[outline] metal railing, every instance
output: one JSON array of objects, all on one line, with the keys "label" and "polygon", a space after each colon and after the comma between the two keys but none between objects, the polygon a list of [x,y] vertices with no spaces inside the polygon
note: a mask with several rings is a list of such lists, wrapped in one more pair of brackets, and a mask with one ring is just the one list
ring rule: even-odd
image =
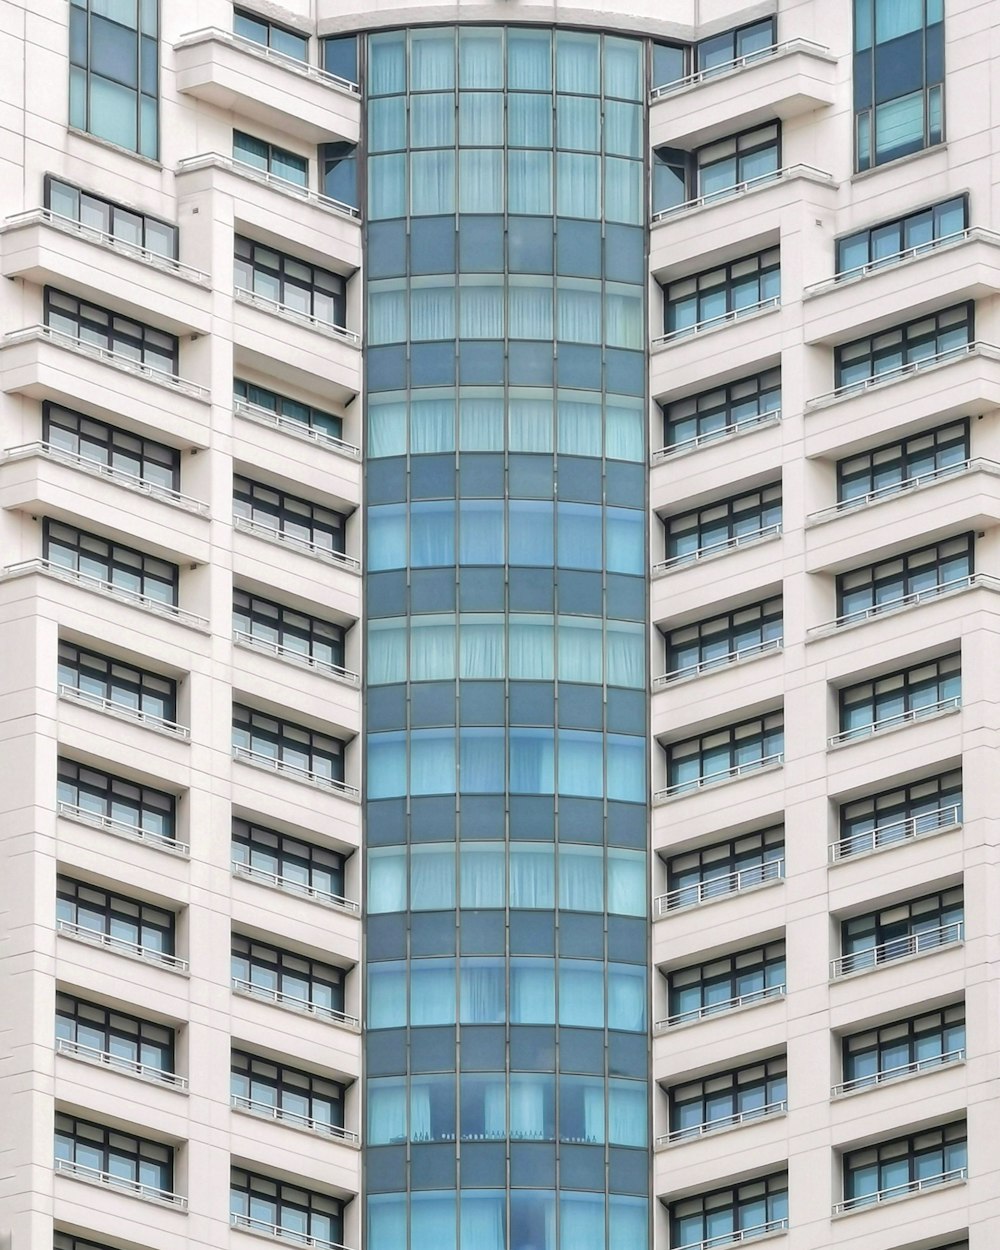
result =
[{"label": "metal railing", "polygon": [[292,764],[246,747],[234,745],[232,749],[234,758],[253,765],[288,775],[294,780],[303,781],[334,791],[356,800],[361,797],[358,788],[336,779],[301,766]]},{"label": "metal railing", "polygon": [[355,346],[360,346],[361,337],[358,333],[286,304],[242,287],[236,286],[234,290],[236,301],[260,308],[269,314],[276,315]]},{"label": "metal railing", "polygon": [[289,434],[307,440],[343,455],[356,459],[360,458],[361,453],[360,448],[304,423],[262,407],[237,397],[234,401],[234,414],[264,424],[276,427]]},{"label": "metal railing", "polygon": [[74,922],[59,918],[56,923],[57,931],[68,937],[104,947],[110,950],[162,966],[170,971],[187,972],[189,965],[187,960],[107,933],[97,931]]},{"label": "metal railing", "polygon": [[808,411],[829,405],[851,396],[894,383],[913,374],[947,365],[972,355],[980,355],[993,360],[1000,359],[1000,348],[982,341],[972,341],[896,367],[855,382],[848,383],[806,401],[804,407]]},{"label": "metal railing", "polygon": [[669,1016],[665,1019],[657,1022],[655,1027],[661,1030],[688,1023],[698,1022],[716,1015],[725,1014],[743,1007],[749,1006],[786,996],[786,986],[783,984],[767,987],[715,1003],[706,1004],[692,1010]]},{"label": "metal railing", "polygon": [[167,851],[182,857],[188,857],[190,850],[188,844],[169,837],[84,808],[78,805],[59,800],[57,807],[58,815],[75,822],[99,828],[107,832],[149,845],[156,849]]},{"label": "metal railing", "polygon": [[804,288],[803,295],[807,299],[856,281],[882,269],[894,267],[928,253],[947,248],[969,241],[981,240],[995,245],[1000,243],[1000,233],[980,227],[972,227],[925,242],[838,273],[832,277],[810,285]]},{"label": "metal railing", "polygon": [[1,233],[23,227],[41,224],[48,225],[67,234],[81,237],[186,280],[204,286],[209,285],[210,277],[203,271],[185,264],[174,258],[132,242],[46,208],[38,208],[7,217],[0,229]]},{"label": "metal railing", "polygon": [[830,977],[835,980],[857,972],[864,972],[899,960],[961,943],[964,935],[964,921],[955,921],[941,926],[892,939],[884,943],[843,955],[830,962]]},{"label": "metal railing", "polygon": [[0,574],[0,579],[13,578],[38,572],[80,586],[88,590],[107,595],[156,614],[164,616],[203,631],[207,631],[209,621],[205,618],[137,591],[104,580],[82,571],[61,566],[48,559],[39,557],[6,566]]},{"label": "metal railing", "polygon": [[867,831],[852,834],[832,844],[829,850],[830,862],[835,862],[861,854],[868,853],[950,828],[958,827],[961,822],[961,804],[954,804],[883,825]]},{"label": "metal railing", "polygon": [[353,571],[359,571],[361,566],[358,559],[322,546],[309,540],[286,532],[253,518],[235,514],[234,519],[234,527],[280,544],[293,547],[307,554]]},{"label": "metal railing", "polygon": [[656,689],[724,667],[782,650],[784,638],[778,637],[751,644],[723,655],[700,661],[654,678],[652,685]]},{"label": "metal railing", "polygon": [[655,225],[672,217],[719,202],[730,200],[774,183],[802,177],[832,185],[834,181],[832,174],[807,164],[784,167],[756,177],[738,182],[714,192],[708,193],[652,214],[651,224]]},{"label": "metal railing", "polygon": [[894,612],[947,595],[978,587],[1000,591],[1000,578],[988,574],[973,573],[946,581],[919,591],[910,592],[891,600],[869,606],[841,616],[819,626],[810,627],[807,631],[807,638],[822,636],[835,632],[840,629],[865,622],[875,617]]},{"label": "metal railing", "polygon": [[945,1066],[949,1066],[964,1061],[966,1053],[963,1047],[939,1055],[915,1061],[911,1063],[877,1071],[833,1086],[831,1090],[831,1097],[836,1097],[883,1084]]},{"label": "metal railing", "polygon": [[336,909],[353,914],[361,912],[359,903],[286,876],[268,871],[242,861],[231,860],[234,875],[244,877],[290,893],[298,894]]},{"label": "metal railing", "polygon": [[279,1240],[310,1247],[315,1247],[319,1250],[347,1250],[345,1246],[280,1225],[271,1223],[251,1216],[233,1212],[230,1218],[231,1226],[247,1232],[260,1234]]},{"label": "metal railing", "polygon": [[720,877],[702,880],[694,884],[681,887],[653,898],[653,917],[661,917],[683,909],[688,909],[719,900],[767,884],[784,879],[784,859],[780,858],[735,871]]},{"label": "metal railing", "polygon": [[55,1171],[79,1179],[121,1190],[143,1199],[183,1209],[187,1207],[187,1197],[112,1173],[66,1159],[55,1159],[54,1164]]},{"label": "metal railing", "polygon": [[745,1229],[735,1230],[693,1243],[687,1243],[676,1250],[722,1250],[726,1247],[742,1244],[777,1232],[788,1230],[788,1218],[780,1218]]},{"label": "metal railing", "polygon": [[201,515],[208,515],[209,504],[184,495],[172,489],[150,481],[112,465],[104,464],[82,455],[43,441],[39,441],[9,448],[3,455],[4,460],[13,461],[39,455],[110,480],[116,484]]},{"label": "metal railing", "polygon": [[656,563],[652,567],[652,574],[656,575],[726,553],[735,549],[780,536],[782,529],[781,523],[778,522],[747,533],[738,534],[698,548],[693,551],[674,556]]},{"label": "metal railing", "polygon": [[97,694],[65,683],[59,683],[58,692],[60,698],[98,709],[102,712],[127,720],[137,722],[144,726],[174,737],[185,739],[190,738],[190,731],[187,727]]},{"label": "metal railing", "polygon": [[174,391],[183,393],[200,400],[209,401],[208,388],[168,373],[117,351],[87,342],[75,336],[42,324],[36,324],[3,335],[2,346],[9,346],[39,340],[49,341],[57,346],[100,361],[122,371],[138,376]]},{"label": "metal railing", "polygon": [[967,1180],[968,1173],[965,1165],[928,1177],[922,1177],[909,1182],[847,1199],[834,1205],[833,1214],[840,1214],[882,1203],[952,1182]]},{"label": "metal railing", "polygon": [[652,453],[651,464],[658,464],[668,459],[686,454],[716,441],[749,432],[759,427],[780,422],[782,414],[780,409],[756,414],[739,421],[659,449]]},{"label": "metal railing", "polygon": [[984,458],[970,458],[951,465],[946,465],[884,486],[856,497],[844,500],[833,506],[807,516],[807,524],[812,525],[824,522],[854,510],[878,503],[901,494],[920,489],[944,479],[965,474],[974,471],[981,471],[1000,476],[1000,463]]},{"label": "metal railing", "polygon": [[780,296],[773,296],[756,302],[666,333],[653,339],[650,344],[653,348],[668,346],[685,339],[718,329],[752,315],[780,307]]},{"label": "metal railing", "polygon": [[152,1082],[183,1091],[188,1087],[187,1079],[169,1071],[135,1060],[130,1060],[124,1056],[90,1047],[70,1039],[58,1037],[55,1044],[56,1052],[69,1057],[111,1069]]},{"label": "metal railing", "polygon": [[256,984],[246,979],[233,977],[232,984],[234,991],[245,996],[266,1001],[285,1008],[355,1028],[359,1027],[359,1021],[357,1017],[322,1004],[274,989]]},{"label": "metal railing", "polygon": [[720,76],[728,74],[754,64],[799,51],[820,55],[829,56],[829,48],[808,39],[797,38],[762,48],[700,71],[695,72],[673,82],[654,87],[650,94],[650,101],[653,102],[666,96]]},{"label": "metal railing", "polygon": [[919,707],[908,709],[902,712],[888,716],[865,725],[852,728],[828,737],[828,747],[834,747],[865,738],[945,712],[961,709],[961,695],[956,695]]},{"label": "metal railing", "polygon": [[752,1109],[678,1129],[656,1138],[655,1145],[662,1146],[699,1138],[712,1133],[787,1112],[787,1100],[780,1100]]},{"label": "metal railing", "polygon": [[360,1140],[358,1134],[339,1126],[282,1108],[273,1104],[234,1094],[231,1099],[232,1107],[260,1117],[270,1119],[351,1143],[356,1143]]},{"label": "metal railing", "polygon": [[657,802],[679,794],[697,791],[713,785],[735,779],[766,768],[783,764],[784,757],[783,750],[747,763],[734,765],[728,769],[704,775],[689,781],[679,782],[654,793],[652,801]]},{"label": "metal railing", "polygon": [[353,95],[360,95],[359,85],[323,69],[233,32],[214,27],[208,27],[189,32],[180,38],[174,46],[175,50],[211,40],[226,43],[308,78],[345,91]]},{"label": "metal railing", "polygon": [[211,168],[221,168],[269,187],[278,192],[315,206],[355,220],[359,219],[360,213],[358,209],[315,191],[308,187],[281,177],[251,164],[217,152],[209,152],[182,159],[178,163],[175,172],[180,175],[200,169]]},{"label": "metal railing", "polygon": [[234,630],[234,641],[239,645],[271,654],[282,660],[302,665],[327,676],[333,677],[352,686],[357,686],[361,680],[358,674],[334,664],[321,660],[285,646],[240,630]]}]

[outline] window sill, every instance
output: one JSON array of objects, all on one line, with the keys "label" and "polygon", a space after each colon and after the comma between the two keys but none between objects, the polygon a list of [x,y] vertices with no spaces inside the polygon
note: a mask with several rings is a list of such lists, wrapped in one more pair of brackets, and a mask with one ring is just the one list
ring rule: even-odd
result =
[{"label": "window sill", "polygon": [[863,181],[891,169],[897,169],[909,163],[916,162],[928,157],[936,153],[947,151],[948,145],[947,139],[916,152],[853,174],[850,180],[851,184]]},{"label": "window sill", "polygon": [[160,160],[151,158],[86,131],[69,125],[67,129],[69,134],[110,151],[117,153],[127,158],[138,162],[147,167],[161,172],[165,168]]}]

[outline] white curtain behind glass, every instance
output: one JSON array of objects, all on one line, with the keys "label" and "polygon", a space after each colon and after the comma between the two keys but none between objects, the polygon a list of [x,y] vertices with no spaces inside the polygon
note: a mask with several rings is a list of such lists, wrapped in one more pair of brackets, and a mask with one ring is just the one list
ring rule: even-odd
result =
[{"label": "white curtain behind glass", "polygon": [[875,0],[876,30],[876,40],[881,43],[922,28],[924,0]]},{"label": "white curtain behind glass", "polygon": [[551,619],[542,617],[539,622],[530,618],[517,618],[511,617],[509,621],[509,674],[511,678],[533,680],[551,680],[553,676],[553,631]]},{"label": "white curtain behind glass", "polygon": [[367,1097],[369,1130],[369,1140],[371,1144],[385,1144],[406,1140],[406,1101],[405,1080],[393,1078],[389,1080],[373,1080],[369,1082]]},{"label": "white curtain behind glass", "polygon": [[446,150],[415,151],[410,155],[411,169],[411,204],[413,215],[437,215],[455,212],[455,169],[454,150]]},{"label": "white curtain behind glass", "polygon": [[597,344],[601,342],[602,299],[599,284],[583,287],[560,285],[557,296],[558,312],[557,337],[562,341]]},{"label": "white curtain behind glass", "polygon": [[505,673],[505,633],[502,618],[467,616],[460,619],[460,662],[459,675],[463,678],[486,679],[502,679]]},{"label": "white curtain behind glass", "polygon": [[606,336],[605,341],[610,346],[632,349],[641,349],[643,345],[643,321],[642,296],[640,292],[616,291],[609,290],[605,296]]},{"label": "white curtain behind glass", "polygon": [[375,685],[406,681],[406,625],[391,624],[383,626],[374,621],[369,627],[368,644],[366,658],[366,669],[369,683]]},{"label": "white curtain behind glass", "polygon": [[421,1082],[420,1078],[413,1078],[410,1095],[410,1139],[416,1142],[430,1140],[432,1135],[431,1106],[431,1090],[427,1082]]},{"label": "white curtain behind glass", "polygon": [[647,1202],[646,1199],[612,1195],[610,1199],[608,1250],[634,1250],[638,1246],[646,1244],[648,1236]]},{"label": "white curtain behind glass", "polygon": [[525,90],[548,91],[551,86],[551,36],[549,32],[512,28],[507,31],[508,45],[508,87],[513,90]]},{"label": "white curtain behind glass", "polygon": [[609,685],[645,689],[645,638],[642,626],[631,622],[608,621],[606,628],[606,647],[607,681]]},{"label": "white curtain behind glass", "polygon": [[604,904],[604,851],[599,847],[559,845],[559,906],[564,909],[577,911],[602,912]]},{"label": "white curtain behind glass", "polygon": [[435,960],[417,959],[410,964],[411,1008],[410,1013],[410,1024],[415,1025],[455,1024],[455,977],[454,962],[450,960]]},{"label": "white curtain behind glass", "polygon": [[503,152],[499,149],[476,149],[470,148],[461,150],[459,169],[459,213],[499,213],[503,211]]},{"label": "white curtain behind glass", "polygon": [[374,848],[370,851],[368,864],[369,882],[367,901],[369,913],[399,912],[406,910],[406,872],[405,851],[387,850]]},{"label": "white curtain behind glass", "polygon": [[553,731],[548,729],[519,729],[512,729],[509,735],[509,759],[510,763],[509,780],[510,792],[516,794],[551,794],[554,786],[554,752]]},{"label": "white curtain behind glass", "polygon": [[603,658],[601,621],[596,619],[565,617],[560,617],[558,625],[558,672],[560,680],[566,681],[598,684],[602,682]]},{"label": "white curtain behind glass", "polygon": [[607,403],[605,414],[606,441],[608,458],[639,462],[644,459],[643,440],[643,417],[641,401],[636,401],[633,406],[625,406],[629,401],[622,402],[616,404]]},{"label": "white curtain behind glass", "polygon": [[510,979],[510,1018],[512,1023],[531,1024],[553,1024],[555,1019],[554,964],[552,959],[513,958],[511,962]]},{"label": "white curtain behind glass", "polygon": [[554,850],[552,846],[526,844],[522,846],[512,844],[510,848],[510,907],[516,908],[544,909],[554,907]]},{"label": "white curtain behind glass", "polygon": [[[507,1244],[505,1200],[503,1191],[481,1192],[462,1190],[460,1221],[462,1247],[471,1247],[475,1250],[505,1250]],[[385,1242],[390,1247],[395,1243]],[[398,1244],[405,1245],[405,1239]]]},{"label": "white curtain behind glass", "polygon": [[598,218],[600,214],[600,157],[575,153],[558,152],[557,157],[557,210],[558,215],[590,219]]},{"label": "white curtain behind glass", "polygon": [[608,1028],[640,1033],[645,1030],[646,1007],[646,977],[644,969],[618,964],[608,964]]},{"label": "white curtain behind glass", "polygon": [[508,210],[513,214],[552,215],[552,155],[549,151],[511,150],[507,152]]},{"label": "white curtain behind glass", "polygon": [[646,916],[646,862],[643,852],[619,850],[608,850],[608,910],[610,914]]},{"label": "white curtain behind glass", "polygon": [[544,1082],[553,1078],[540,1076],[512,1074],[510,1082],[510,1135],[513,1140],[542,1140],[545,1134],[544,1099]]},{"label": "white curtain behind glass", "polygon": [[464,29],[459,32],[459,84],[463,87],[499,89],[503,86],[503,33],[496,29]]},{"label": "white curtain behind glass", "polygon": [[406,338],[406,306],[405,295],[402,290],[370,290],[368,316],[369,342],[373,345],[404,342]]},{"label": "white curtain behind glass", "polygon": [[370,400],[369,404],[368,423],[368,453],[372,458],[399,455],[404,455],[406,451],[406,401],[381,401]]},{"label": "white curtain behind glass", "polygon": [[556,52],[557,90],[578,94],[598,94],[600,90],[600,38],[595,34],[560,31],[556,37]]},{"label": "white curtain behind glass", "polygon": [[536,397],[513,398],[509,400],[510,451],[549,453],[552,449],[552,426],[553,414],[551,398]]},{"label": "white curtain behind glass", "polygon": [[413,846],[410,853],[410,869],[411,909],[416,910],[445,910],[455,908],[455,854],[453,845],[447,843],[444,847]]},{"label": "white curtain behind glass", "polygon": [[600,457],[602,450],[602,424],[600,403],[571,400],[560,397],[558,404],[558,444],[560,453],[596,457]]},{"label": "white curtain behind glass", "polygon": [[410,791],[411,795],[455,793],[455,747],[454,730],[414,730],[410,738]]},{"label": "white curtain behind glass", "polygon": [[460,788],[463,793],[503,793],[505,776],[505,749],[504,732],[502,728],[461,728],[460,732]]},{"label": "white curtain behind glass", "polygon": [[410,448],[413,453],[453,452],[455,444],[455,404],[453,398],[441,398],[412,399],[410,407]]},{"label": "white curtain behind glass", "polygon": [[435,91],[446,90],[454,86],[455,47],[453,30],[437,30],[421,31],[411,32],[410,43],[410,91]]},{"label": "white curtain behind glass", "polygon": [[412,1246],[427,1247],[436,1250],[456,1250],[456,1214],[455,1209],[456,1197],[454,1193],[442,1194],[413,1192],[410,1198],[411,1206],[410,1233]]},{"label": "white curtain behind glass", "polygon": [[534,340],[551,340],[553,327],[552,310],[553,289],[551,278],[531,285],[512,284],[509,289],[510,337]]},{"label": "white curtain behind glass", "polygon": [[609,1143],[630,1146],[647,1146],[647,1092],[645,1083],[612,1079],[609,1090]]},{"label": "white curtain behind glass", "polygon": [[452,618],[426,618],[415,617],[411,620],[410,639],[411,681],[452,680],[455,669],[455,627]]},{"label": "white curtain behind glass", "polygon": [[498,339],[503,337],[503,287],[497,279],[490,285],[472,285],[467,282],[460,284],[460,334],[463,339]]},{"label": "white curtain behind glass", "polygon": [[447,93],[412,96],[410,102],[411,148],[438,148],[454,145],[455,103],[454,93]]},{"label": "white curtain behind glass", "polygon": [[506,865],[504,844],[491,844],[461,843],[460,848],[460,878],[461,906],[469,908],[495,908],[504,906]]},{"label": "white curtain behind glass", "polygon": [[502,450],[504,445],[504,410],[502,398],[490,396],[462,396],[460,400],[460,449],[464,451],[481,451]]},{"label": "white curtain behind glass", "polygon": [[643,198],[643,171],[642,162],[609,156],[605,158],[605,188],[606,200],[605,213],[608,221],[629,224],[641,224],[644,215]]},{"label": "white curtain behind glass", "polygon": [[558,790],[560,794],[595,798],[603,796],[604,790],[603,759],[603,745],[600,733],[583,731],[559,730],[558,774]]},{"label": "white curtain behind glass", "polygon": [[453,286],[435,287],[414,287],[410,290],[410,336],[415,341],[453,339],[455,335],[455,291]]},{"label": "white curtain behind glass", "polygon": [[466,958],[461,961],[461,998],[460,1021],[464,1024],[481,1024],[502,1023],[505,1018],[505,974],[502,960],[487,958]]},{"label": "white curtain behind glass", "polygon": [[559,960],[559,1023],[563,1025],[601,1029],[604,1025],[604,965],[590,961],[574,960]]}]

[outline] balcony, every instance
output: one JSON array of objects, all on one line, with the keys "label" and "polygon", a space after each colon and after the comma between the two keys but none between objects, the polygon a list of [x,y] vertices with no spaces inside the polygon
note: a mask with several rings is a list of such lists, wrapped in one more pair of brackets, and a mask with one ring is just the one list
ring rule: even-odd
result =
[{"label": "balcony", "polygon": [[302,1129],[354,1145],[359,1144],[359,1135],[343,1127],[296,1113],[287,1109],[240,1095],[233,1095],[231,1101],[232,1109],[240,1111],[298,1129]]},{"label": "balcony", "polygon": [[72,1059],[91,1064],[185,1093],[188,1087],[187,1079],[176,1074],[138,1061],[132,1061],[121,1055],[96,1049],[70,1039],[58,1037],[55,1044],[56,1053]]},{"label": "balcony", "polygon": [[732,897],[737,894],[780,882],[784,879],[784,858],[764,862],[760,865],[736,871],[721,877],[702,880],[695,884],[678,888],[653,899],[653,918],[658,919],[675,913]]},{"label": "balcony", "polygon": [[661,803],[677,797],[716,787],[762,771],[768,771],[781,767],[784,762],[784,752],[778,752],[747,763],[734,765],[730,768],[702,776],[692,781],[679,782],[653,793],[653,804]]},{"label": "balcony", "polygon": [[360,113],[359,87],[323,70],[228,31],[208,27],[185,34],[174,46],[177,89],[226,111],[302,138],[313,145],[334,140],[359,141]]},{"label": "balcony", "polygon": [[909,609],[942,597],[964,592],[979,587],[1000,592],[1000,578],[981,573],[973,573],[920,591],[914,592],[844,615],[824,624],[808,628],[806,636],[807,641],[829,636],[842,630],[866,623],[878,617]]},{"label": "balcony", "polygon": [[967,1167],[963,1166],[932,1176],[919,1178],[909,1182],[869,1193],[837,1203],[833,1208],[833,1215],[841,1215],[920,1193],[946,1184],[963,1183],[968,1179]]},{"label": "balcony", "polygon": [[234,528],[252,534],[266,541],[289,547],[311,557],[357,573],[361,567],[359,560],[344,553],[336,551],[246,516],[235,515],[233,519]]},{"label": "balcony", "polygon": [[360,675],[345,668],[312,657],[290,647],[285,646],[237,629],[233,636],[236,645],[273,656],[282,662],[301,666],[322,676],[330,677],[349,686],[356,688],[360,687]]},{"label": "balcony", "polygon": [[188,961],[173,955],[148,947],[59,918],[56,923],[57,932],[70,939],[96,945],[120,954],[152,964],[173,972],[187,973],[189,968]]},{"label": "balcony", "polygon": [[961,710],[961,696],[954,696],[874,721],[866,725],[855,727],[829,737],[827,742],[828,748],[837,748],[906,726],[921,720]]},{"label": "balcony", "polygon": [[230,1218],[232,1228],[284,1242],[297,1246],[313,1247],[317,1250],[348,1250],[340,1244],[306,1234],[296,1229],[270,1223],[252,1216],[233,1213]]},{"label": "balcony", "polygon": [[828,855],[832,865],[844,860],[886,849],[943,831],[960,828],[962,820],[962,810],[960,805],[954,804],[877,827],[869,831],[853,834],[830,845]]},{"label": "balcony", "polygon": [[331,777],[297,765],[287,763],[270,755],[240,746],[233,746],[233,758],[257,768],[276,772],[297,782],[308,784],[327,790],[331,790],[355,802],[360,802],[360,792],[358,788]]},{"label": "balcony", "polygon": [[235,416],[265,426],[271,427],[295,438],[303,440],[313,446],[355,461],[360,460],[361,454],[360,448],[333,436],[321,430],[312,428],[301,422],[264,408],[242,399],[235,399],[233,411]]},{"label": "balcony", "polygon": [[62,682],[58,689],[59,698],[93,708],[102,713],[135,723],[172,737],[186,740],[190,739],[190,730],[186,727],[94,693]]},{"label": "balcony", "polygon": [[753,1109],[707,1121],[670,1132],[655,1139],[656,1148],[699,1139],[705,1136],[741,1126],[764,1119],[774,1118],[787,1112],[787,1100],[779,1100]]},{"label": "balcony", "polygon": [[966,1057],[965,1048],[960,1048],[955,1050],[887,1069],[880,1069],[876,1072],[835,1085],[831,1089],[831,1097],[836,1098],[874,1088],[884,1084],[963,1063]]},{"label": "balcony", "polygon": [[738,664],[742,664],[782,650],[783,646],[783,638],[772,638],[740,648],[722,656],[716,656],[654,678],[652,683],[654,691],[702,676],[707,673]]},{"label": "balcony", "polygon": [[239,978],[233,978],[232,987],[236,994],[272,1003],[287,1010],[298,1012],[333,1023],[344,1025],[353,1029],[360,1029],[360,1023],[358,1018],[336,1009]]},{"label": "balcony", "polygon": [[758,1225],[722,1234],[694,1243],[688,1243],[677,1248],[677,1250],[727,1250],[728,1247],[737,1246],[788,1231],[788,1218],[780,1218]]},{"label": "balcony", "polygon": [[66,1159],[55,1159],[54,1164],[55,1173],[82,1181],[112,1188],[149,1202],[169,1206],[175,1209],[187,1210],[187,1197],[121,1176]]},{"label": "balcony", "polygon": [[655,1029],[660,1031],[681,1025],[697,1023],[721,1014],[728,1014],[738,1010],[786,997],[786,984],[767,987],[725,1000],[704,1005],[696,1009],[670,1016],[663,1020],[656,1022]]},{"label": "balcony", "polygon": [[677,458],[684,457],[722,440],[729,440],[780,423],[782,416],[780,409],[757,415],[656,450],[651,454],[651,464],[655,466]]},{"label": "balcony", "polygon": [[358,902],[341,897],[307,884],[299,880],[264,870],[245,862],[233,860],[232,865],[233,874],[272,888],[307,899],[346,913],[352,915],[360,915],[360,906]]},{"label": "balcony", "polygon": [[59,801],[57,811],[59,816],[75,823],[87,825],[128,840],[140,842],[157,850],[168,852],[182,858],[188,858],[190,851],[188,844],[96,812],[90,811],[75,804]]},{"label": "balcony", "polygon": [[843,501],[831,507],[809,515],[806,520],[807,527],[820,525],[860,509],[869,507],[911,492],[921,490],[947,479],[979,471],[994,476],[1000,476],[1000,463],[982,458],[973,458],[895,482],[870,492]]},{"label": "balcony", "polygon": [[652,576],[658,577],[677,569],[683,568],[728,554],[733,551],[780,537],[782,532],[781,523],[776,523],[757,530],[735,535],[727,539],[706,545],[693,551],[658,562],[652,566]]},{"label": "balcony", "polygon": [[783,307],[778,300],[772,299],[703,323],[696,331],[686,330],[677,335],[662,336],[651,343],[650,386],[653,397],[662,403],[709,388],[719,381],[742,376],[771,366],[779,361],[785,331],[792,325],[795,314],[794,306]]},{"label": "balcony", "polygon": [[964,939],[964,922],[956,921],[936,928],[907,935],[876,946],[851,953],[832,960],[830,964],[830,980],[839,980],[851,975],[871,971],[895,962],[961,944]]}]

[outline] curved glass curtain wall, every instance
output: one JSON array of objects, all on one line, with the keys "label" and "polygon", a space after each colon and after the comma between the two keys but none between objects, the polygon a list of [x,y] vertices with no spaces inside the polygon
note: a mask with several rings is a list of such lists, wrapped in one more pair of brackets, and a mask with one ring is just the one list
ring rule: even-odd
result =
[{"label": "curved glass curtain wall", "polygon": [[514,26],[415,29],[370,35],[367,52],[367,357],[366,564],[367,886],[366,1179],[369,1250],[637,1250],[649,1240],[646,644],[644,51],[641,40]]}]

